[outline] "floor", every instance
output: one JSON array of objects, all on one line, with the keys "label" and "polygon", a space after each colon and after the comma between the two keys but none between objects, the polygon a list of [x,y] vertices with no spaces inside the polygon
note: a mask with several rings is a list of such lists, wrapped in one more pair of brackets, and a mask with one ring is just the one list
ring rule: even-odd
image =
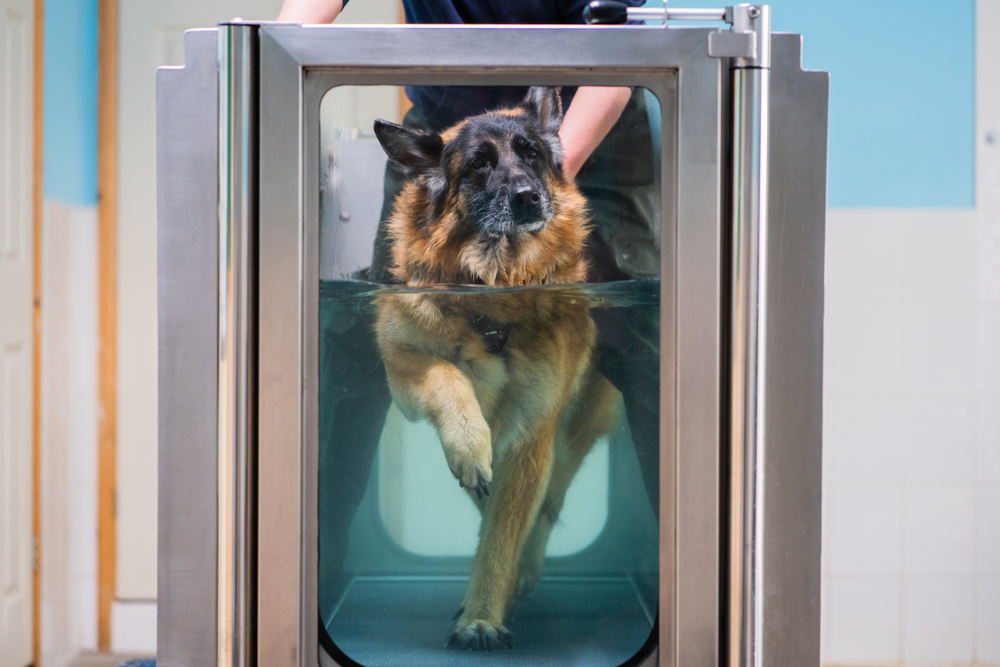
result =
[{"label": "floor", "polygon": [[452,626],[451,620],[468,584],[463,577],[356,577],[344,594],[327,625],[333,652],[342,652],[359,663],[373,667],[404,664],[410,667],[509,667],[526,664],[545,665],[549,667],[614,667],[626,662],[644,647],[653,626],[652,606],[644,602],[635,583],[627,577],[544,577],[530,596],[519,602],[509,614],[507,625],[514,634],[514,647],[509,650],[473,653],[445,648]]},{"label": "floor", "polygon": [[69,667],[116,667],[119,663],[136,656],[129,656],[105,654],[92,654],[82,656],[69,665]]}]

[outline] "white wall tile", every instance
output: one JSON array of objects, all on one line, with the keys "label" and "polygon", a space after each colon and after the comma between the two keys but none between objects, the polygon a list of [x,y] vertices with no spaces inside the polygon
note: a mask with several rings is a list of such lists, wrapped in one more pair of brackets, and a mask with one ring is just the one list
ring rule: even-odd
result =
[{"label": "white wall tile", "polygon": [[903,356],[901,369],[903,386],[907,392],[937,394],[944,392],[972,392],[976,386],[977,322],[977,305],[969,299],[939,297],[929,298],[908,300],[903,306],[898,344]]},{"label": "white wall tile", "polygon": [[827,300],[882,302],[892,299],[899,300],[903,290],[902,257],[901,243],[903,216],[887,214],[884,210],[834,210],[827,211],[825,278]]},{"label": "white wall tile", "polygon": [[974,523],[975,492],[972,488],[960,487],[919,487],[907,489],[904,494],[905,511],[904,530],[904,567],[907,574],[926,575],[972,575],[974,571],[975,528]]},{"label": "white wall tile", "polygon": [[[978,513],[977,550],[977,569],[980,574],[987,574],[1000,576],[1000,485],[983,485],[979,490],[977,507]],[[996,627],[996,633],[1000,636],[1000,623]]]},{"label": "white wall tile", "polygon": [[979,253],[978,242],[979,228],[975,213],[971,211],[954,210],[945,212],[918,211],[902,212],[906,217],[902,224],[903,233],[899,237],[902,253],[902,267],[904,294],[908,300],[918,303],[963,300],[971,303],[976,299],[978,282],[978,265]]},{"label": "white wall tile", "polygon": [[978,448],[977,473],[980,482],[987,482],[1000,483],[1000,391],[999,392],[981,393],[978,398],[978,408],[977,412],[978,430],[977,434]]},{"label": "white wall tile", "polygon": [[976,436],[975,401],[973,396],[965,394],[954,396],[914,396],[904,399],[903,441],[906,479],[910,482],[972,482],[975,478]]},{"label": "white wall tile", "polygon": [[915,211],[904,221],[902,270],[904,281],[900,344],[903,352],[902,371],[905,391],[938,394],[943,391],[970,392],[975,386],[978,331],[977,273],[978,267],[978,227],[974,213],[961,211],[938,213]]},{"label": "white wall tile", "polygon": [[899,302],[867,303],[828,300],[825,307],[824,342],[824,392],[847,393],[880,391],[897,392],[902,390],[903,351],[900,344],[902,313],[902,306]]},{"label": "white wall tile", "polygon": [[[979,297],[981,301],[1000,306],[1000,182],[996,187],[987,189],[996,190],[993,194],[997,201],[992,210],[981,211],[977,214],[979,262]],[[1000,181],[1000,151],[994,150],[992,176],[992,180],[996,182]]]},{"label": "white wall tile", "polygon": [[833,487],[834,505],[832,516],[830,572],[835,575],[899,574],[901,569],[901,525],[902,521],[901,492],[897,485],[886,488],[846,487]]},{"label": "white wall tile", "polygon": [[1000,664],[1000,578],[980,577],[977,582],[976,597],[977,595],[976,657],[979,663],[990,664]]},{"label": "white wall tile", "polygon": [[1000,303],[988,302],[980,302],[978,306],[977,337],[977,375],[978,387],[979,391],[1000,392],[1000,336]]},{"label": "white wall tile", "polygon": [[829,482],[892,482],[902,480],[903,451],[902,399],[899,395],[885,394],[867,395],[831,395],[824,399],[824,479]]},{"label": "white wall tile", "polygon": [[832,663],[871,663],[894,662],[900,657],[900,624],[901,620],[900,597],[900,579],[895,577],[877,578],[842,578],[832,577],[829,584],[829,628],[828,639],[823,656],[824,661]]},{"label": "white wall tile", "polygon": [[903,640],[904,664],[971,664],[974,651],[974,605],[973,578],[962,578],[930,579],[910,578],[904,581]]}]

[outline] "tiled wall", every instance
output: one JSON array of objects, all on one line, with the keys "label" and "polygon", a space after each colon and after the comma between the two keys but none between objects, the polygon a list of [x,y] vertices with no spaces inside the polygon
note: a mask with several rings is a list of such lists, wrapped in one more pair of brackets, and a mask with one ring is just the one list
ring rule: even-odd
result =
[{"label": "tiled wall", "polygon": [[[995,64],[1000,61],[1000,43],[991,36],[1000,22],[1000,0],[976,1],[976,54],[975,205],[965,209],[831,209],[827,220],[824,437],[823,656],[826,665],[1000,665],[1000,85]],[[928,123],[925,133],[936,136],[939,127]],[[913,132],[914,145],[922,145],[924,137]]]},{"label": "tiled wall", "polygon": [[1000,662],[1000,307],[1000,276],[994,271],[1000,256],[1000,219],[970,211],[832,210],[828,216],[826,293],[824,473],[824,658],[831,663],[971,664]]}]

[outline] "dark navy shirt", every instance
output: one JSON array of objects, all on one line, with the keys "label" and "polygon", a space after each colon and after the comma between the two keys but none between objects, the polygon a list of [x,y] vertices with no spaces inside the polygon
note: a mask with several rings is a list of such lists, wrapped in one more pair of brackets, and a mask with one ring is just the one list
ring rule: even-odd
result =
[{"label": "dark navy shirt", "polygon": [[[407,23],[471,24],[583,24],[583,10],[590,0],[411,0],[403,0]],[[627,4],[638,5],[642,1],[634,0]]]},{"label": "dark navy shirt", "polygon": [[[539,24],[543,25],[584,24],[583,11],[590,0],[403,0],[407,23],[436,24]],[[411,86],[406,88],[407,95],[423,114],[432,128],[441,130],[463,118],[495,108],[514,106],[522,100],[526,92],[526,87],[499,87]],[[564,109],[569,104],[576,89],[564,88],[562,94]],[[623,0],[630,6],[641,6],[645,0]]]}]

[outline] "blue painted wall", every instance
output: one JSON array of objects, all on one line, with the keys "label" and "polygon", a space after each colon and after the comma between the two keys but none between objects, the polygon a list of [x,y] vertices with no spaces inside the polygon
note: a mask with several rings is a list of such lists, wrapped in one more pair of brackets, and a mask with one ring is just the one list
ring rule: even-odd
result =
[{"label": "blue painted wall", "polygon": [[[771,0],[773,30],[803,34],[803,65],[831,72],[829,147],[829,205],[834,207],[927,208],[973,208],[975,192],[975,0],[841,0],[832,3],[813,0]],[[670,0],[675,7],[717,7],[732,3],[715,0]]]},{"label": "blue painted wall", "polygon": [[97,0],[46,0],[44,34],[44,195],[46,199],[76,206],[95,206],[97,201]]},{"label": "blue painted wall", "polygon": [[[772,0],[774,30],[804,34],[804,66],[831,72],[831,96],[829,170],[829,205],[837,207],[929,208],[965,208],[974,206],[975,58],[974,0],[841,0],[833,4],[808,0]],[[45,7],[45,197],[79,206],[96,205],[97,0],[47,0]],[[724,6],[717,0],[673,0],[674,6]]]}]

